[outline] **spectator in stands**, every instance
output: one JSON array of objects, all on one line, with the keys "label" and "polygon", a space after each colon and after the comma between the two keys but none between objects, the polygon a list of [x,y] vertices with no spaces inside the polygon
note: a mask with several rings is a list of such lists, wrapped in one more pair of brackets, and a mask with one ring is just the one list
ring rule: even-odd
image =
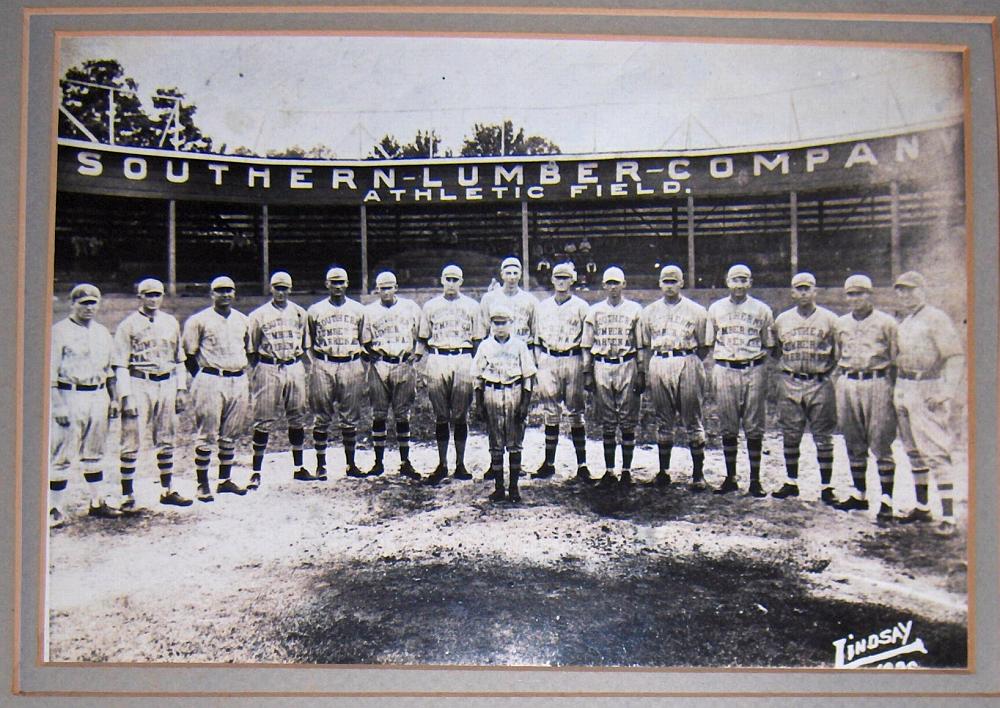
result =
[{"label": "spectator in stands", "polygon": [[585,236],[580,242],[578,246],[578,251],[582,254],[589,256],[591,252],[591,243]]}]

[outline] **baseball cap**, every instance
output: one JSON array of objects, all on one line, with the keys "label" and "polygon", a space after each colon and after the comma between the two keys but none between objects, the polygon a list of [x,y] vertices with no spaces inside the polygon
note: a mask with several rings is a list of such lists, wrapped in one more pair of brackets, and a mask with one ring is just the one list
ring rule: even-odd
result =
[{"label": "baseball cap", "polygon": [[602,282],[606,283],[609,282],[618,282],[625,283],[625,275],[621,268],[613,266],[606,269],[603,275]]},{"label": "baseball cap", "polygon": [[808,272],[800,272],[793,276],[791,283],[793,288],[802,285],[816,286],[816,280],[814,275]]},{"label": "baseball cap", "polygon": [[164,294],[164,288],[163,284],[160,280],[153,278],[147,278],[140,281],[137,286],[137,291],[139,295],[153,293]]},{"label": "baseball cap", "polygon": [[270,281],[270,285],[275,286],[284,286],[290,288],[292,287],[292,278],[287,272],[281,271],[276,271],[271,276]]},{"label": "baseball cap", "polygon": [[676,265],[667,265],[661,269],[659,278],[661,282],[671,280],[681,281],[683,278],[682,270]]},{"label": "baseball cap", "polygon": [[391,272],[386,271],[378,273],[375,283],[376,287],[397,285],[397,281],[396,276]]},{"label": "baseball cap", "polygon": [[560,263],[555,265],[552,271],[552,277],[558,277],[563,276],[575,279],[577,275],[573,264],[567,263]]},{"label": "baseball cap", "polygon": [[916,271],[909,271],[900,275],[896,280],[894,284],[895,287],[907,287],[914,288],[926,286],[926,279],[922,274]]},{"label": "baseball cap", "polygon": [[860,274],[854,274],[847,278],[844,285],[844,290],[847,292],[862,290],[871,291],[873,288],[872,282],[868,276]]},{"label": "baseball cap", "polygon": [[235,290],[235,283],[229,276],[218,276],[211,281],[210,288],[213,291],[227,288]]},{"label": "baseball cap", "polygon": [[338,280],[348,281],[348,275],[346,269],[339,267],[331,267],[326,274],[326,280],[331,281],[340,281]]},{"label": "baseball cap", "polygon": [[513,319],[513,314],[511,310],[507,305],[499,304],[492,308],[490,315],[490,320],[502,320],[509,321]]},{"label": "baseball cap", "polygon": [[752,277],[751,271],[749,267],[743,264],[735,264],[728,269],[726,280],[739,276]]},{"label": "baseball cap", "polygon": [[514,257],[508,257],[503,260],[501,264],[501,271],[503,271],[510,267],[516,268],[520,270],[522,267],[521,263],[518,258]]},{"label": "baseball cap", "polygon": [[72,302],[87,300],[96,302],[100,300],[101,296],[100,290],[94,285],[87,283],[82,283],[75,286],[70,293],[70,298]]},{"label": "baseball cap", "polygon": [[463,278],[463,274],[462,270],[458,265],[451,264],[444,267],[441,274],[442,278],[448,277],[452,277]]}]

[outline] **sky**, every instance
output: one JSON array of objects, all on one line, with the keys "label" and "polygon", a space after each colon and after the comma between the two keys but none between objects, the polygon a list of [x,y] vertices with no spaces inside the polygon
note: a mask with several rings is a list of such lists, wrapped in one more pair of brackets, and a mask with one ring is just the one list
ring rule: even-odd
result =
[{"label": "sky", "polygon": [[325,144],[341,159],[364,157],[383,134],[393,134],[401,143],[410,142],[418,130],[434,129],[456,155],[474,123],[497,123],[506,119],[556,143],[565,154],[752,146],[827,139],[907,129],[959,118],[962,110],[960,62],[956,54],[879,48],[621,41],[272,35],[268,36],[167,36],[63,38],[61,46],[61,73],[87,59],[117,59],[137,84],[144,101],[157,89],[176,87],[197,107],[196,124],[220,146],[244,146],[256,152]]}]

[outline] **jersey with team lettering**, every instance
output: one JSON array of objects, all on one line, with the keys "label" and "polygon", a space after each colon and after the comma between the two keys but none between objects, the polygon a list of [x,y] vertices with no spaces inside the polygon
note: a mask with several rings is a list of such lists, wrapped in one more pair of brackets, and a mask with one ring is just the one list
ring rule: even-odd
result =
[{"label": "jersey with team lettering", "polygon": [[714,345],[713,357],[717,360],[730,361],[747,361],[759,359],[767,354],[767,350],[774,346],[773,315],[771,308],[761,301],[748,295],[742,303],[735,303],[729,296],[718,300],[709,306],[706,333],[706,345]]},{"label": "jersey with team lettering", "polygon": [[582,341],[582,347],[590,349],[592,354],[610,357],[620,357],[635,353],[639,345],[638,332],[638,324],[643,308],[636,302],[624,298],[616,307],[605,300],[591,306],[588,311]]},{"label": "jersey with team lettering", "polygon": [[50,365],[50,381],[53,386],[58,382],[85,385],[93,385],[104,383],[112,373],[114,342],[108,330],[102,325],[92,320],[88,326],[76,323],[69,317],[52,326],[52,341]]},{"label": "jersey with team lettering", "polygon": [[535,343],[555,351],[566,351],[580,346],[584,325],[589,309],[588,303],[578,296],[571,295],[569,299],[560,304],[553,295],[539,303],[535,311]]},{"label": "jersey with team lettering", "polygon": [[482,382],[506,384],[529,378],[536,374],[536,367],[525,340],[510,335],[504,343],[491,336],[482,342],[472,362],[472,375],[476,380],[477,387]]},{"label": "jersey with team lettering", "polygon": [[946,359],[963,353],[958,335],[949,317],[940,309],[924,304],[914,313],[906,315],[898,326],[898,348],[897,367],[908,372],[919,373],[938,373]]},{"label": "jersey with team lettering", "polygon": [[780,366],[785,371],[796,373],[807,373],[816,374],[829,372],[835,366],[835,330],[838,317],[828,309],[817,306],[810,315],[803,317],[795,307],[780,314],[776,319],[774,325],[775,336],[781,352]]},{"label": "jersey with team lettering", "polygon": [[666,302],[661,298],[643,308],[640,319],[640,340],[643,346],[649,348],[653,351],[684,350],[692,350],[705,344],[707,316],[707,309],[682,295],[678,302],[671,304]]},{"label": "jersey with team lettering", "polygon": [[480,305],[467,296],[459,294],[457,298],[450,300],[443,295],[435,296],[423,306],[418,332],[418,336],[427,342],[429,346],[437,348],[471,348],[474,342],[483,339],[484,333]]},{"label": "jersey with team lettering", "polygon": [[518,288],[513,295],[508,295],[502,287],[483,294],[481,305],[484,323],[488,323],[494,308],[500,304],[506,305],[513,312],[513,323],[512,332],[517,336],[530,341],[534,331],[535,314],[538,303],[537,298],[531,293]]},{"label": "jersey with team lettering", "polygon": [[330,356],[342,357],[357,354],[363,350],[360,341],[364,317],[364,306],[350,298],[345,298],[344,304],[338,306],[332,303],[328,297],[310,306],[307,312],[308,330],[313,349]]},{"label": "jersey with team lettering", "polygon": [[838,367],[850,371],[864,371],[888,368],[896,359],[898,325],[891,316],[876,309],[860,320],[852,313],[848,313],[838,318],[836,325],[836,337],[839,354]]},{"label": "jersey with team lettering", "polygon": [[191,316],[185,323],[183,335],[184,348],[187,356],[195,356],[199,367],[204,368],[208,367],[233,371],[243,370],[247,366],[248,328],[248,317],[233,308],[225,318],[211,306]]},{"label": "jersey with team lettering", "polygon": [[118,326],[114,336],[116,348],[115,366],[127,368],[149,374],[163,374],[175,372],[178,366],[185,358],[181,338],[180,326],[176,318],[161,311],[156,311],[150,316],[138,310],[129,314]]},{"label": "jersey with team lettering", "polygon": [[361,343],[370,345],[373,350],[387,356],[396,357],[413,352],[416,341],[421,313],[420,308],[414,301],[398,297],[393,304],[387,307],[379,300],[366,305]]},{"label": "jersey with team lettering", "polygon": [[307,323],[307,314],[303,307],[289,301],[284,308],[278,307],[272,302],[267,302],[250,313],[249,320],[250,352],[282,361],[297,360],[308,346]]}]

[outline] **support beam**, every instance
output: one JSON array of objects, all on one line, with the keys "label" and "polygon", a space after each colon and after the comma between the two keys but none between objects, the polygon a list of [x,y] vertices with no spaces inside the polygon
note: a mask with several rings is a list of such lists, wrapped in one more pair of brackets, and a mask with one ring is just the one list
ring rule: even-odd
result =
[{"label": "support beam", "polygon": [[522,246],[522,287],[526,290],[530,290],[530,273],[529,248],[529,230],[528,207],[527,201],[521,201],[521,208]]},{"label": "support beam", "polygon": [[168,203],[168,224],[167,275],[167,290],[169,295],[174,296],[177,294],[177,279],[176,268],[177,254],[176,231],[176,201],[171,199]]},{"label": "support beam", "polygon": [[793,277],[799,270],[798,214],[797,203],[797,192],[793,191],[790,194],[790,261],[791,273],[790,277]]},{"label": "support beam", "polygon": [[901,242],[900,220],[899,207],[899,189],[897,181],[892,181],[890,187],[891,200],[890,205],[891,228],[890,239],[891,277],[893,283],[900,274],[902,270],[900,246]]},{"label": "support beam", "polygon": [[366,295],[369,290],[368,239],[367,220],[367,208],[363,203],[360,207],[360,226],[361,248],[361,292]]},{"label": "support beam", "polygon": [[266,295],[269,291],[270,275],[269,241],[269,209],[267,204],[261,204],[260,227],[261,263],[261,288],[262,294]]},{"label": "support beam", "polygon": [[695,265],[695,224],[694,197],[688,194],[687,201],[687,244],[688,250],[686,282],[690,288],[697,287],[697,277]]}]

